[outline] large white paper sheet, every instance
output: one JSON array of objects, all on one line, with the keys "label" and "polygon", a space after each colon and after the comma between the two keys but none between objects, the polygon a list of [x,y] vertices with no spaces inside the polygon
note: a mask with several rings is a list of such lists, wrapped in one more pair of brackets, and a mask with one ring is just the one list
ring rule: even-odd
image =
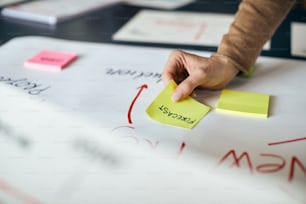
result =
[{"label": "large white paper sheet", "polygon": [[[180,11],[165,11],[143,10],[138,13],[126,24],[113,35],[113,40],[123,41],[142,42],[155,43],[178,44],[206,46],[218,46],[221,41],[223,35],[227,33],[231,24],[234,19],[234,15],[226,14],[205,13]],[[270,42],[266,42],[264,49],[270,49]]]},{"label": "large white paper sheet", "polygon": [[[20,203],[20,197],[14,197],[13,189],[45,203],[119,203],[127,200],[136,203],[190,202],[195,203],[211,202],[226,203],[231,200],[235,203],[305,203],[306,164],[305,136],[306,128],[304,124],[306,111],[303,107],[306,102],[305,93],[305,62],[259,57],[257,68],[252,78],[246,79],[236,78],[227,88],[233,89],[266,93],[272,96],[269,118],[265,120],[219,114],[212,110],[192,131],[162,125],[151,120],[145,113],[146,108],[164,86],[159,78],[171,50],[167,49],[151,48],[77,42],[38,37],[25,37],[12,40],[0,48],[0,98],[1,144],[0,153],[0,201],[6,204],[15,199]],[[23,62],[43,49],[77,52],[80,58],[60,73],[53,73],[24,69]],[[220,93],[198,90],[196,99],[214,108]],[[125,165],[111,169],[98,159],[105,158],[105,151],[112,155],[120,154],[116,157]],[[140,90],[142,91],[128,115],[132,102]],[[34,147],[26,149],[21,145],[28,142]],[[197,54],[207,56],[211,53],[192,51]],[[140,89],[146,83],[147,89]]]}]

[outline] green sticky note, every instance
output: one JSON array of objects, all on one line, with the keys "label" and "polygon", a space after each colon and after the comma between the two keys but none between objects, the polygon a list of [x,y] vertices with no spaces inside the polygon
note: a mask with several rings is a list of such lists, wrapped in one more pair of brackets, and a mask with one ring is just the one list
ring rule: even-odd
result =
[{"label": "green sticky note", "polygon": [[250,78],[253,74],[256,68],[256,66],[254,65],[252,66],[251,66],[247,73],[241,73],[237,76],[244,78]]},{"label": "green sticky note", "polygon": [[218,102],[216,110],[218,112],[224,112],[241,115],[246,115],[250,116],[266,118],[268,117],[269,101],[269,96],[270,95],[251,92],[224,89],[221,93],[221,95]]},{"label": "green sticky note", "polygon": [[171,99],[172,94],[177,86],[175,82],[172,80],[153,101],[146,110],[147,114],[153,119],[161,123],[188,129],[192,129],[209,111],[211,108],[197,101],[190,97],[178,102],[173,102]]}]

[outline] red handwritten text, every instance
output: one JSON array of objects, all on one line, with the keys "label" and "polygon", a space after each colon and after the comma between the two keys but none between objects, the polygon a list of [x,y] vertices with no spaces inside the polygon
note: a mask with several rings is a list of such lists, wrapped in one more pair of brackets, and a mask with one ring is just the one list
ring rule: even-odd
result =
[{"label": "red handwritten text", "polygon": [[304,138],[299,138],[290,140],[282,141],[270,143],[267,144],[270,146],[277,145],[289,143],[296,142],[304,140],[306,140],[306,137],[302,137]]},{"label": "red handwritten text", "polygon": [[[273,162],[269,162],[260,164],[254,166],[250,155],[248,152],[244,152],[239,155],[240,156],[237,155],[235,150],[231,150],[225,154],[220,160],[218,164],[219,165],[230,159],[231,156],[233,160],[233,163],[231,163],[230,167],[241,167],[241,164],[247,164],[247,166],[251,174],[252,174],[256,171],[258,173],[262,173],[266,174],[271,173],[276,173],[282,171],[285,167],[287,163],[285,159],[282,156],[274,154],[264,153],[259,154],[260,157],[273,160]],[[293,181],[296,174],[297,169],[298,169],[303,173],[306,179],[306,168],[305,166],[298,157],[294,156],[292,156],[290,162],[288,177],[288,182],[292,182]]]}]

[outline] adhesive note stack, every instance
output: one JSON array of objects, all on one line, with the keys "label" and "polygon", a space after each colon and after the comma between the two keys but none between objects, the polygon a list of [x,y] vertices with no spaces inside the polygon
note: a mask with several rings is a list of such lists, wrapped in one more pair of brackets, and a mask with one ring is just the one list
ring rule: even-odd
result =
[{"label": "adhesive note stack", "polygon": [[43,70],[53,72],[58,72],[60,71],[67,66],[77,58],[77,54],[73,53],[65,52],[51,51],[47,50],[43,50],[36,55],[24,62],[24,66],[27,68],[32,69]]},{"label": "adhesive note stack", "polygon": [[268,117],[269,101],[269,95],[265,94],[256,93],[233,90],[224,89],[221,93],[217,106],[216,111],[219,112],[231,113],[234,114],[252,116],[266,118]]}]

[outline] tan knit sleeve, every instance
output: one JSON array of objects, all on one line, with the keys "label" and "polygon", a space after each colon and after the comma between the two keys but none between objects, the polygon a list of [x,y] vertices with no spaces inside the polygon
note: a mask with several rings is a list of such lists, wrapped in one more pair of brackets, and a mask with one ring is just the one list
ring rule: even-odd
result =
[{"label": "tan knit sleeve", "polygon": [[221,55],[227,57],[234,65],[238,69],[243,72],[247,72],[250,67],[255,63],[257,57],[259,56],[264,44],[271,38],[277,28],[286,16],[295,3],[295,0],[243,0],[240,4],[233,23],[232,23],[228,33],[224,35],[221,42],[216,55]]}]

